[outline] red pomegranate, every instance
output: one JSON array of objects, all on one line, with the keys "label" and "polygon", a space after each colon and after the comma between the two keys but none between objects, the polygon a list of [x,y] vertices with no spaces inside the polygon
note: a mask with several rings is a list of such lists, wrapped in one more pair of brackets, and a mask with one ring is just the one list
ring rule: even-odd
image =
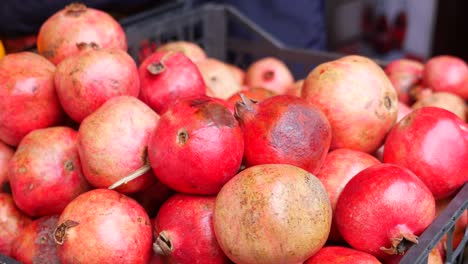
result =
[{"label": "red pomegranate", "polygon": [[326,242],[330,229],[332,211],[327,193],[323,185],[316,177],[304,170],[295,166],[284,164],[266,164],[250,167],[240,172],[236,176],[223,186],[216,199],[213,222],[216,238],[222,249],[229,258],[236,263],[282,263],[287,264],[302,263],[317,252]]},{"label": "red pomegranate", "polygon": [[56,65],[64,59],[80,52],[76,44],[81,43],[95,43],[101,48],[118,48],[127,51],[127,44],[125,34],[122,28],[118,22],[108,14],[102,11],[87,7],[83,4],[79,3],[72,3],[48,18],[42,25],[39,31],[37,41],[37,48],[39,53]]},{"label": "red pomegranate", "polygon": [[153,247],[156,254],[163,255],[168,263],[177,263],[182,264],[201,263],[205,264],[220,263],[228,263],[228,259],[219,246],[214,233],[212,219],[216,197],[212,196],[200,196],[176,194],[163,204],[159,211],[157,216],[154,221],[154,232],[155,240]]},{"label": "red pomegranate", "polygon": [[180,52],[190,59],[193,63],[197,63],[206,59],[208,57],[207,56],[205,52],[200,46],[195,43],[186,41],[172,41],[174,42],[170,42],[166,43],[158,48],[157,51],[164,51],[166,52],[171,51],[176,52]]},{"label": "red pomegranate", "polygon": [[118,96],[126,95],[138,97],[140,89],[140,84],[137,67],[134,61],[126,52],[119,49],[95,49],[87,47],[84,52],[66,59],[59,64],[55,75],[55,85],[57,90],[57,94],[61,104],[66,113],[75,121],[79,123],[86,117],[95,111],[110,98]]},{"label": "red pomegranate", "polygon": [[238,83],[235,75],[229,67],[223,62],[219,60],[212,58],[207,59],[197,63],[197,66],[202,76],[207,87],[207,95],[217,98],[226,99],[239,92],[243,89],[242,85]]},{"label": "red pomegranate", "polygon": [[156,180],[153,184],[141,191],[134,193],[128,196],[134,199],[145,209],[149,216],[151,218],[156,216],[159,209],[165,201],[169,199],[176,192],[160,182]]},{"label": "red pomegranate", "polygon": [[[369,154],[362,152],[344,148],[334,150],[328,153],[317,176],[317,177],[324,185],[330,198],[332,209],[335,210],[337,201],[343,189],[349,181],[358,173],[366,168],[380,163],[381,162]],[[330,234],[328,240],[335,242],[342,242],[344,241],[339,232],[336,225],[336,220],[333,216]]]},{"label": "red pomegranate", "polygon": [[298,97],[286,95],[279,95],[267,99],[257,104],[253,103],[249,98],[244,98],[243,102],[236,105],[236,115],[241,125],[244,135],[245,148],[244,153],[244,161],[247,166],[251,166],[261,164],[289,164],[297,166],[310,172],[316,174],[320,168],[330,147],[331,137],[331,132],[330,125],[326,117],[320,110],[309,104],[303,99]]},{"label": "red pomegranate", "polygon": [[398,95],[398,100],[406,104],[412,104],[412,99],[410,95],[411,88],[417,84],[421,83],[424,66],[421,62],[408,59],[397,59],[389,63],[385,68],[385,72],[393,85]]},{"label": "red pomegranate", "polygon": [[288,90],[290,86],[294,83],[294,78],[287,65],[278,59],[273,57],[267,57],[260,59],[250,65],[246,72],[245,80],[245,84],[250,87],[261,87],[272,91],[278,94],[285,94]]},{"label": "red pomegranate", "polygon": [[54,238],[58,246],[58,253],[61,263],[148,263],[151,257],[152,230],[150,220],[143,208],[134,200],[113,190],[103,189],[95,189],[81,195],[69,203],[59,218],[58,225],[54,232]]},{"label": "red pomegranate", "polygon": [[78,133],[73,129],[66,127],[49,127],[51,128],[38,129],[33,131],[24,137],[19,145],[17,150],[9,162],[9,179],[14,199],[16,204],[21,210],[30,215],[35,217],[56,214],[60,214],[68,203],[80,194],[89,190],[89,185],[83,175],[77,149]]},{"label": "red pomegranate", "polygon": [[30,224],[31,220],[22,212],[16,207],[13,199],[11,195],[7,193],[0,193],[0,253],[5,255],[10,256],[13,242],[22,230]]},{"label": "red pomegranate", "polygon": [[303,79],[297,81],[296,82],[289,86],[288,90],[287,90],[286,94],[296,96],[301,97],[302,89],[304,81]]},{"label": "red pomegranate", "polygon": [[447,110],[453,113],[466,122],[466,113],[467,107],[464,99],[452,93],[446,92],[434,92],[427,96],[422,98],[412,105],[412,109],[418,109],[424,107],[430,106],[442,108]]},{"label": "red pomegranate", "polygon": [[355,249],[369,253],[379,258],[383,258],[387,255],[403,254],[410,243],[418,243],[417,238],[433,220],[435,216],[435,200],[430,191],[420,179],[409,170],[394,164],[379,164],[364,169],[350,180],[341,193],[336,204],[335,215],[338,228],[345,241]]},{"label": "red pomegranate", "polygon": [[10,145],[17,146],[22,138],[30,131],[55,125],[59,123],[63,115],[54,87],[54,80],[55,66],[39,55],[29,52],[22,52],[6,55],[0,62],[0,110],[0,140]]},{"label": "red pomegranate", "polygon": [[54,240],[54,232],[57,226],[59,215],[52,215],[50,216],[45,216],[35,220],[21,231],[12,244],[12,249],[11,256],[22,263],[27,264],[43,263],[60,264],[57,251],[57,245]]},{"label": "red pomegranate", "polygon": [[259,102],[276,95],[278,95],[269,90],[262,88],[251,88],[251,89],[239,92],[230,97],[227,101],[233,108],[234,109],[237,102],[242,102],[242,99],[240,95],[241,94],[253,101]]},{"label": "red pomegranate", "polygon": [[441,91],[450,92],[460,96],[464,99],[468,99],[468,66],[463,60],[457,57],[445,55],[442,55],[431,58],[425,65],[423,75],[423,82],[425,86],[429,87],[435,91]]},{"label": "red pomegranate", "polygon": [[244,149],[244,145],[241,128],[236,120],[227,107],[207,97],[197,97],[180,101],[172,106],[161,118],[149,141],[148,148],[149,159],[154,172],[160,181],[178,192],[197,194],[216,194],[224,184],[236,174],[240,167]]},{"label": "red pomegranate", "polygon": [[364,252],[349,248],[340,246],[326,246],[319,250],[317,253],[307,260],[304,264],[366,264],[380,264],[381,262],[374,256]]},{"label": "red pomegranate", "polygon": [[431,191],[436,199],[447,197],[468,181],[468,137],[468,125],[455,115],[448,111],[440,108],[432,107],[424,107],[413,111],[400,121],[388,134],[384,147],[384,162],[389,163],[395,163],[407,168],[416,174],[427,186]]},{"label": "red pomegranate", "polygon": [[231,71],[231,72],[239,85],[243,86],[244,85],[245,75],[246,74],[244,70],[237,66],[232,64],[226,64]]},{"label": "red pomegranate", "polygon": [[413,110],[408,106],[405,104],[401,102],[398,102],[397,122],[398,122],[402,119],[408,114]]},{"label": "red pomegranate", "polygon": [[[83,120],[79,129],[79,138],[78,149],[85,177],[94,187],[101,188],[114,187],[118,192],[129,193],[140,191],[148,187],[155,179],[150,170],[147,159],[147,149],[149,137],[159,121],[159,116],[149,107],[135,97],[125,96],[113,97],[105,103],[96,111]],[[137,171],[143,174],[127,183],[112,185]]]},{"label": "red pomegranate", "polygon": [[342,148],[348,148],[369,153],[373,153],[382,143],[387,133],[396,121],[398,101],[396,91],[381,68],[371,60],[360,56],[346,56],[340,59],[324,63],[318,66],[307,76],[302,89],[302,97],[320,109],[327,117],[330,122],[332,130],[332,138],[331,149]]},{"label": "red pomegranate", "polygon": [[0,141],[0,192],[2,192],[4,184],[8,183],[8,164],[10,159],[13,155],[14,154],[14,150],[7,146],[7,145]]},{"label": "red pomegranate", "polygon": [[169,52],[162,51],[154,53],[143,61],[139,68],[139,75],[141,83],[140,99],[148,105],[159,114],[165,113],[169,105],[177,100],[205,94],[206,90],[205,84],[201,75],[196,65],[187,57],[181,53],[177,52]]}]

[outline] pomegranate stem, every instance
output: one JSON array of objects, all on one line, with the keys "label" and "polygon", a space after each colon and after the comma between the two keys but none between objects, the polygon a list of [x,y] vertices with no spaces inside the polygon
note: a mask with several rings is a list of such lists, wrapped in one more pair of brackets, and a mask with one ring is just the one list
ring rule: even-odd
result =
[{"label": "pomegranate stem", "polygon": [[112,189],[111,190],[119,187],[122,185],[126,184],[131,181],[141,176],[151,169],[151,167],[149,163],[145,163],[145,164],[134,172],[127,176],[119,180],[107,188],[110,189]]}]

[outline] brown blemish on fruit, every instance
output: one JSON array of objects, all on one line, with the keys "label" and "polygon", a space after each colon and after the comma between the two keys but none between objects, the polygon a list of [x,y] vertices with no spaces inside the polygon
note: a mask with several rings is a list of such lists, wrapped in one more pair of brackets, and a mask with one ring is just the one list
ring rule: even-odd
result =
[{"label": "brown blemish on fruit", "polygon": [[207,103],[201,104],[194,107],[198,108],[197,114],[198,114],[209,122],[209,124],[218,127],[226,126],[229,127],[233,127],[236,125],[236,121],[234,117],[228,109],[224,106],[220,104],[216,103],[209,102]]},{"label": "brown blemish on fruit", "polygon": [[47,50],[43,52],[42,55],[47,58],[50,58],[55,57],[55,52],[52,50]]},{"label": "brown blemish on fruit", "polygon": [[66,237],[66,233],[68,229],[76,226],[80,223],[72,220],[66,220],[66,221],[59,225],[54,232],[54,238],[55,242],[59,245],[62,245],[64,242]]},{"label": "brown blemish on fruit", "polygon": [[274,71],[270,70],[266,71],[263,75],[263,80],[267,81],[271,81],[273,80],[275,75]]},{"label": "brown blemish on fruit", "polygon": [[64,166],[67,171],[73,171],[75,168],[73,162],[74,161],[68,160],[66,161]]},{"label": "brown blemish on fruit", "polygon": [[65,15],[70,16],[77,17],[81,15],[82,13],[86,12],[87,8],[86,5],[79,3],[71,3],[65,7],[66,11],[65,10]]},{"label": "brown blemish on fruit", "polygon": [[77,43],[76,46],[80,51],[87,49],[95,50],[99,49],[99,45],[97,43],[93,42],[88,43],[84,42],[79,42],[81,43]]},{"label": "brown blemish on fruit", "polygon": [[390,110],[392,106],[392,103],[390,98],[387,94],[387,96],[385,96],[384,100],[384,104],[387,109]]},{"label": "brown blemish on fruit", "polygon": [[372,100],[370,100],[366,102],[364,107],[365,109],[369,109],[371,106],[374,100],[370,99]]},{"label": "brown blemish on fruit", "polygon": [[181,145],[181,146],[185,145],[189,138],[189,135],[186,129],[184,128],[182,128],[178,131],[176,140],[177,144]]}]

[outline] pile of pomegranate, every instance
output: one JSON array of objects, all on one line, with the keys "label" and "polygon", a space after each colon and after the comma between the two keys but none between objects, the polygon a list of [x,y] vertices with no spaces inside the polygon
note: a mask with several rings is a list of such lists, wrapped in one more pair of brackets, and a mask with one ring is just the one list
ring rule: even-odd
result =
[{"label": "pile of pomegranate", "polygon": [[[78,4],[71,4],[50,17],[41,27],[37,43],[38,53],[22,52],[6,55],[0,62],[0,252],[25,263],[283,263],[397,263],[468,179],[468,126],[467,122],[468,68],[465,62],[453,56],[436,56],[424,63],[403,59],[393,61],[384,70],[368,57],[352,55],[318,65],[303,80],[295,80],[287,65],[273,57],[261,58],[245,69],[209,57],[198,44],[181,41],[162,44],[139,65],[128,55],[126,37],[120,25],[107,13]],[[430,263],[443,263],[447,237],[430,254]],[[457,223],[453,243],[458,244],[467,229],[466,213]]]}]

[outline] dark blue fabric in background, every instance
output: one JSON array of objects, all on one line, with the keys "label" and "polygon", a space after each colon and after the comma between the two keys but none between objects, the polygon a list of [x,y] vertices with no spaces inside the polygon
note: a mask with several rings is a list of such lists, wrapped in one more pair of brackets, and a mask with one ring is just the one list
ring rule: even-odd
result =
[{"label": "dark blue fabric in background", "polygon": [[[202,0],[193,0],[193,5],[198,5],[211,2],[230,4],[238,9],[268,32],[284,43],[292,47],[324,50],[326,46],[326,37],[324,15],[324,0],[216,0],[212,1]],[[1,0],[0,9],[0,37],[12,38],[37,33],[41,24],[51,15],[65,6],[75,0]],[[140,6],[152,4],[157,4],[158,0],[82,0],[86,5],[107,11],[111,10],[115,11],[126,10]]]}]

